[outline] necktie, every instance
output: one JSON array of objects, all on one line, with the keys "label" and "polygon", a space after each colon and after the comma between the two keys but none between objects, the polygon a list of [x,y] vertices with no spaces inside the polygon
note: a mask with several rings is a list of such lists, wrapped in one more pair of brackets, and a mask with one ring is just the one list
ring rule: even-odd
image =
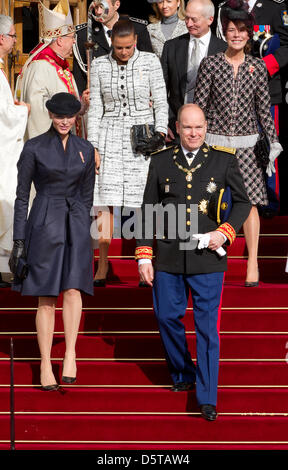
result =
[{"label": "necktie", "polygon": [[0,69],[4,69],[4,65],[0,60]]},{"label": "necktie", "polygon": [[111,39],[112,31],[112,30],[107,30],[107,34]]},{"label": "necktie", "polygon": [[193,48],[191,54],[190,60],[188,64],[187,80],[186,95],[186,103],[190,103],[193,102],[195,85],[200,61],[200,52],[199,39],[195,38],[194,37],[194,41]]}]

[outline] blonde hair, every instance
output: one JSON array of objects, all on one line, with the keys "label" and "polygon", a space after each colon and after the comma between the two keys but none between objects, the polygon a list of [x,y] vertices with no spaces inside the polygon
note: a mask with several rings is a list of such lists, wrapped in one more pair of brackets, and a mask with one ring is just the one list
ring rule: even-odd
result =
[{"label": "blonde hair", "polygon": [[[152,7],[155,13],[155,15],[150,15],[149,18],[149,22],[152,23],[156,23],[161,21],[162,17],[157,5],[158,5],[156,1],[155,3],[152,4]],[[179,0],[180,2],[177,12],[178,16],[180,20],[184,20],[185,18],[185,1],[183,0]]]}]

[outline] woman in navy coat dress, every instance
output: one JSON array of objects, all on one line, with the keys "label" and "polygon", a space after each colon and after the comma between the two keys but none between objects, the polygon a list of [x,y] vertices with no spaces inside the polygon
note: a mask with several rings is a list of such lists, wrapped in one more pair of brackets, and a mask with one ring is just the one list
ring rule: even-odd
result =
[{"label": "woman in navy coat dress", "polygon": [[[43,390],[56,390],[58,386],[54,376],[50,357],[53,338],[55,317],[55,307],[58,294],[63,291],[63,317],[66,347],[63,369],[62,382],[73,383],[76,379],[75,347],[82,310],[81,292],[93,295],[93,254],[90,233],[90,210],[92,206],[95,175],[94,149],[90,143],[74,135],[70,132],[76,121],[76,116],[80,109],[80,102],[70,93],[57,93],[46,104],[53,123],[49,131],[26,142],[18,163],[18,182],[14,213],[14,245],[10,260],[10,266],[14,276],[13,289],[25,295],[39,296],[39,301],[36,319],[37,336],[41,357],[41,384]],[[30,190],[33,181],[37,193],[27,220]],[[28,273],[26,278],[21,271],[22,262],[27,263]]]}]

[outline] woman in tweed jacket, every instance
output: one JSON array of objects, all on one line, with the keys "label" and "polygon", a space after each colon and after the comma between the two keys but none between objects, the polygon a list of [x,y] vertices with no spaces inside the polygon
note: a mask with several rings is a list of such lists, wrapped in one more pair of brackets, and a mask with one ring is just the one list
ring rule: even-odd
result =
[{"label": "woman in tweed jacket", "polygon": [[149,17],[150,23],[147,27],[150,37],[153,51],[160,59],[162,54],[163,48],[166,41],[187,33],[186,25],[184,20],[185,16],[185,5],[184,0],[148,0],[149,3],[152,3],[152,7],[155,13],[156,14]]},{"label": "woman in tweed jacket", "polygon": [[[257,160],[254,150],[256,143],[259,139],[259,124],[269,140],[270,148],[269,163],[267,169],[268,174],[275,170],[274,161],[283,149],[279,143],[270,110],[270,100],[268,86],[267,70],[264,62],[245,53],[246,44],[253,33],[253,19],[239,0],[230,0],[229,5],[223,13],[223,28],[228,46],[226,52],[205,58],[200,65],[196,85],[194,100],[206,113],[208,125],[206,140],[207,144],[236,148],[236,155],[247,193],[253,206],[249,216],[243,226],[248,252],[247,272],[245,286],[250,287],[258,286],[259,278],[257,259],[260,225],[257,205],[264,205],[268,203],[263,171],[263,167]],[[231,8],[231,4],[237,8]]]},{"label": "woman in tweed jacket", "polygon": [[[101,161],[99,172],[96,178],[94,197],[94,206],[109,206],[109,214],[101,212],[101,219],[104,224],[101,231],[106,235],[99,239],[99,261],[94,286],[104,286],[108,268],[107,256],[113,230],[113,206],[119,207],[124,206],[138,209],[141,205],[149,164],[149,159],[145,158],[143,154],[133,152],[131,144],[131,129],[133,125],[155,124],[156,138],[161,140],[164,146],[168,120],[168,107],[166,95],[166,89],[161,66],[159,59],[152,53],[138,51],[136,47],[136,38],[133,23],[128,20],[120,20],[114,26],[112,32],[112,52],[108,55],[94,59],[91,68],[90,104],[88,116],[88,139],[93,145]],[[111,229],[107,231],[107,223]]]}]

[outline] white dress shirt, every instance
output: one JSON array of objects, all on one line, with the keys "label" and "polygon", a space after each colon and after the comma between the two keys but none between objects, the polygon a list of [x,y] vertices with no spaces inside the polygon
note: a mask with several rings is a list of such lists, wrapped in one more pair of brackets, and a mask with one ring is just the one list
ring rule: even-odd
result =
[{"label": "white dress shirt", "polygon": [[[191,165],[193,161],[199,150],[199,148],[192,151],[190,151],[185,148],[181,145],[182,150],[185,157],[187,161],[189,166]],[[190,153],[188,152],[193,153],[193,157],[187,157],[187,153]]]},{"label": "white dress shirt", "polygon": [[248,0],[247,2],[249,6],[249,12],[251,12],[254,6],[257,1],[258,0]]},{"label": "white dress shirt", "polygon": [[103,28],[105,35],[107,41],[110,47],[111,47],[112,43],[111,41],[111,37],[108,33],[109,29],[110,30],[107,26],[103,24]]}]

